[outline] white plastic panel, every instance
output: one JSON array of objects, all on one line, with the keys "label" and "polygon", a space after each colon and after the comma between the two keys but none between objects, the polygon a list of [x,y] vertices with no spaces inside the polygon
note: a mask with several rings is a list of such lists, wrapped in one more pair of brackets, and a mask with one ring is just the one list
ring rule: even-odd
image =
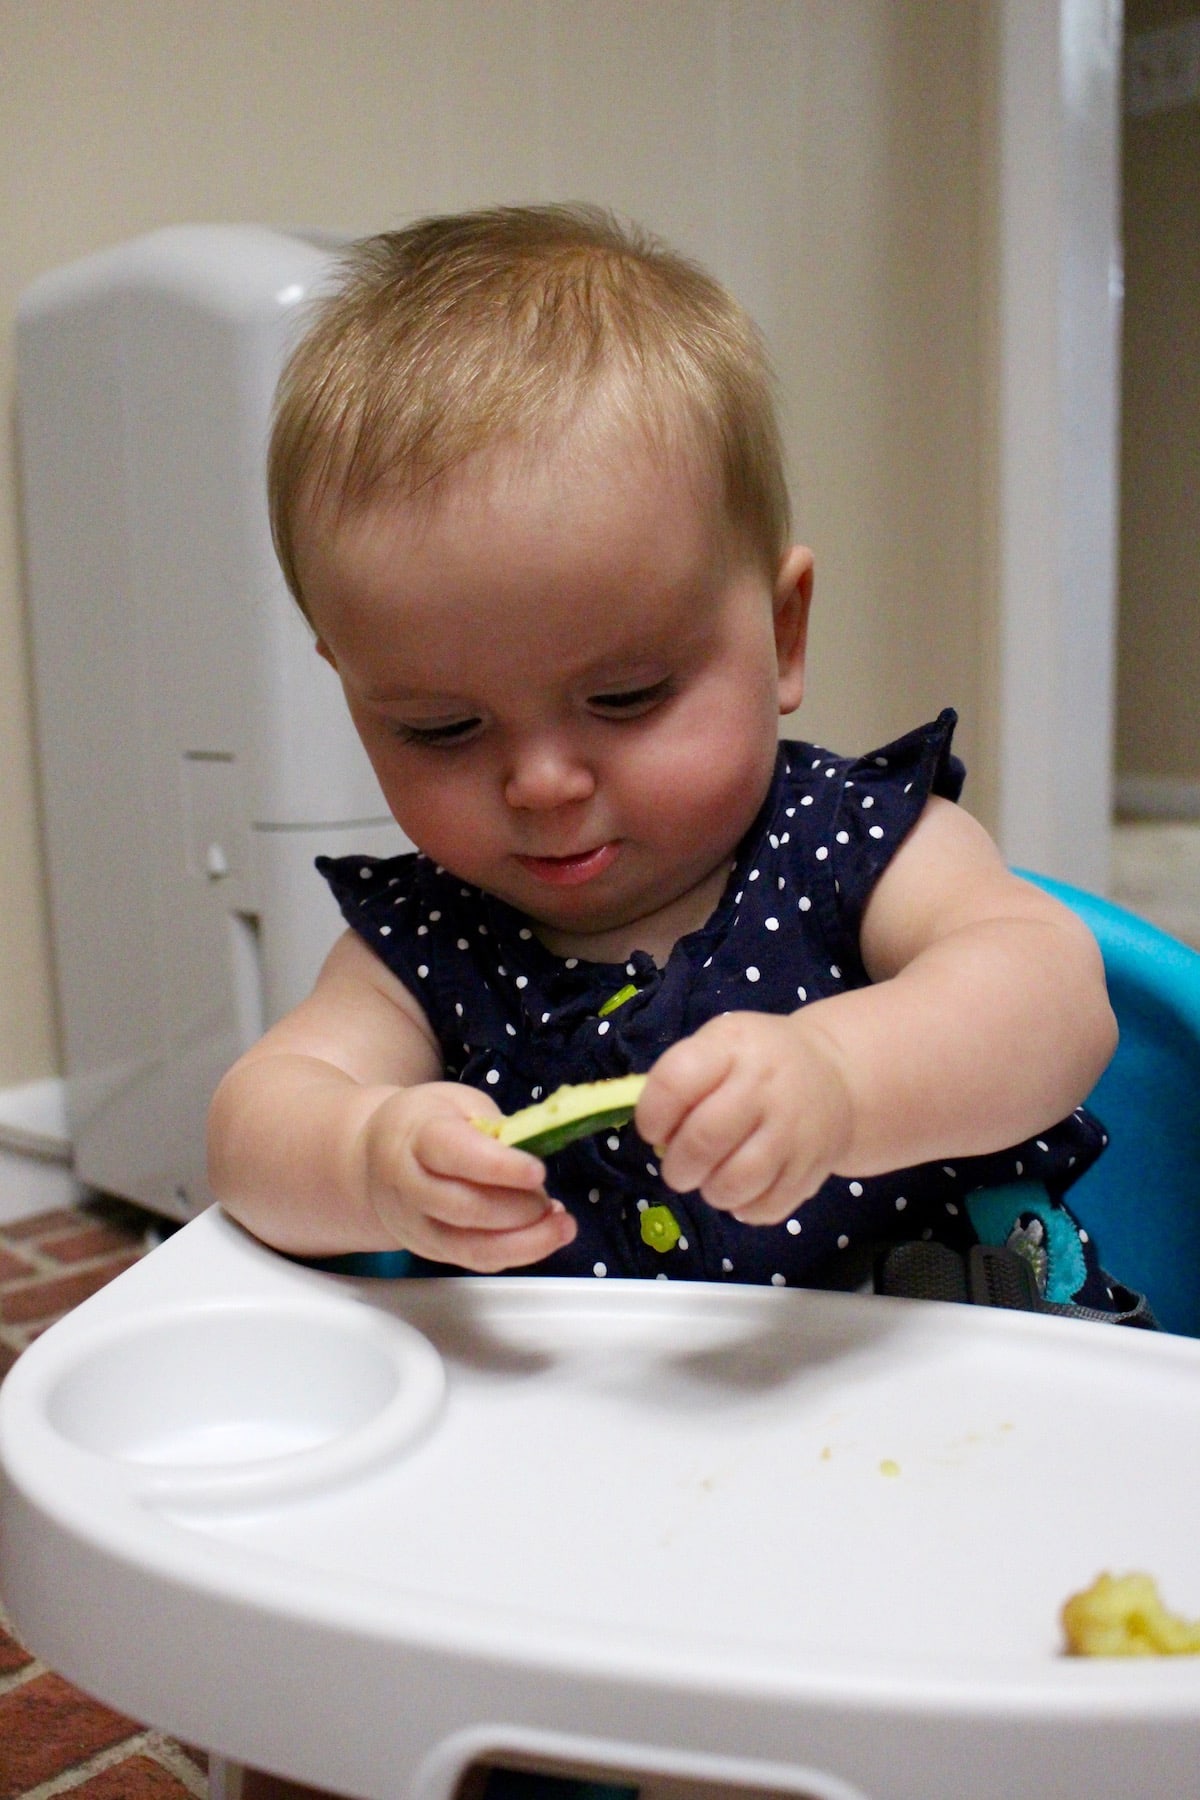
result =
[{"label": "white plastic panel", "polygon": [[[338,926],[322,884],[305,866],[295,891],[266,908],[281,923],[278,941],[264,916],[257,858],[259,832],[328,827],[336,838],[358,821],[377,829],[389,816],[331,670],[320,660],[273,557],[266,510],[264,460],[273,391],[286,350],[333,264],[330,248],[255,226],[177,226],[156,232],[40,278],[22,298],[17,333],[18,415],[39,754],[57,986],[77,1169],[84,1182],[178,1213],[204,1202],[202,1124],[214,1081],[243,1046],[250,1022],[300,998]],[[252,941],[272,997],[248,993]]]},{"label": "white plastic panel", "polygon": [[338,908],[323,879],[312,868],[316,855],[366,854],[383,857],[397,854],[411,847],[393,822],[381,824],[354,824],[341,828],[275,829],[256,832],[256,855],[260,876],[262,936],[263,1012],[268,1024],[292,1008],[307,994],[326,954],[345,927]]}]

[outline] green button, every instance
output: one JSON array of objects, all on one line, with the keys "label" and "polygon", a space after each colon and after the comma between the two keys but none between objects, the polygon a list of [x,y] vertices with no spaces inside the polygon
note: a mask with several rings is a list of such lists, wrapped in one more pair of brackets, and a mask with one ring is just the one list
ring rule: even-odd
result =
[{"label": "green button", "polygon": [[677,1244],[682,1234],[680,1226],[670,1209],[663,1203],[646,1208],[641,1214],[640,1230],[642,1239],[648,1246],[660,1253],[668,1252]]}]

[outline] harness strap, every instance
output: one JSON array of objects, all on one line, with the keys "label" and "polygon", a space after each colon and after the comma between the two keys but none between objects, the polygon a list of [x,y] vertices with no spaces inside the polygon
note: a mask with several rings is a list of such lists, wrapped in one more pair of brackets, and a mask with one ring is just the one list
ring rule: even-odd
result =
[{"label": "harness strap", "polygon": [[1001,1307],[1145,1329],[1159,1329],[1146,1297],[1114,1282],[1115,1308],[1111,1313],[1073,1303],[1049,1302],[1040,1295],[1032,1268],[1024,1257],[1007,1248],[975,1243],[964,1256],[941,1243],[921,1240],[887,1246],[875,1260],[874,1288],[877,1293],[891,1296]]}]

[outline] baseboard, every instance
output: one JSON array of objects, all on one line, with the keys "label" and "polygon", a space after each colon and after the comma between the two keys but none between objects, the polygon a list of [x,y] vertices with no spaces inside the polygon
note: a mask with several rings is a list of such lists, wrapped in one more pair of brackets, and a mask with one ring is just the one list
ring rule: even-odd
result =
[{"label": "baseboard", "polygon": [[83,1190],[70,1168],[71,1146],[66,1113],[64,1084],[59,1078],[48,1078],[0,1089],[0,1224],[77,1204]]},{"label": "baseboard", "polygon": [[20,1219],[77,1205],[84,1195],[84,1190],[68,1166],[19,1153],[0,1146],[0,1226],[11,1224]]},{"label": "baseboard", "polygon": [[1200,821],[1200,780],[1185,777],[1125,775],[1116,777],[1115,801],[1118,818],[1190,821]]},{"label": "baseboard", "polygon": [[61,1078],[50,1077],[0,1089],[0,1147],[65,1163],[71,1156],[71,1139],[67,1118],[65,1084]]}]

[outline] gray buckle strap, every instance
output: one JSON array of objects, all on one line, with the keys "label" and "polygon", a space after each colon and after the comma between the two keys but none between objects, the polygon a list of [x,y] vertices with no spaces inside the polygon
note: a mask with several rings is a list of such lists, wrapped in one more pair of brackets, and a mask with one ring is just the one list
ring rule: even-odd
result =
[{"label": "gray buckle strap", "polygon": [[975,1243],[964,1257],[944,1244],[922,1240],[888,1246],[876,1259],[875,1292],[886,1295],[982,1305],[1063,1316],[1100,1323],[1157,1329],[1157,1322],[1145,1297],[1114,1284],[1114,1293],[1124,1303],[1111,1313],[1072,1303],[1047,1302],[1040,1294],[1033,1270],[1025,1258],[1008,1248]]}]

